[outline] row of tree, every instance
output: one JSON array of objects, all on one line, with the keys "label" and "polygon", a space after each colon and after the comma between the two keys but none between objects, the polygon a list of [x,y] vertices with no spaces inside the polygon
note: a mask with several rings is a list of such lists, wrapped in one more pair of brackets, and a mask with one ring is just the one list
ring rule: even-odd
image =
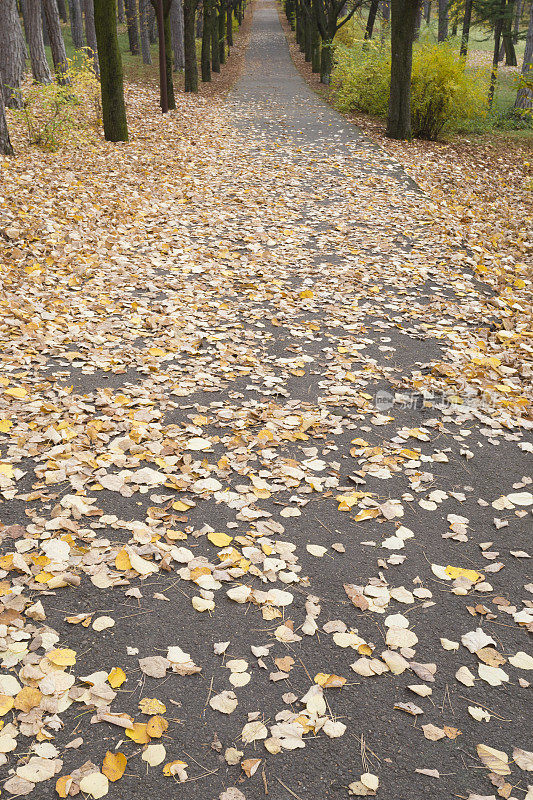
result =
[{"label": "row of tree", "polygon": [[[411,136],[410,109],[410,95],[413,45],[419,34],[422,18],[429,24],[431,13],[431,0],[347,0],[285,0],[285,12],[307,61],[311,63],[313,72],[320,73],[321,81],[328,84],[333,66],[334,38],[338,30],[366,5],[368,9],[364,38],[368,40],[372,38],[377,15],[381,13],[383,24],[390,26],[391,52],[391,84],[387,134],[392,138],[405,139]],[[437,0],[438,27],[437,40],[443,43],[450,35],[456,35],[462,17],[460,54],[466,58],[473,19],[492,30],[494,39],[493,61],[489,95],[489,105],[493,100],[498,64],[505,54],[507,65],[517,65],[515,46],[519,33],[520,20],[526,0]],[[521,82],[514,107],[520,109],[533,108],[533,94],[531,88],[533,77],[533,2],[529,0],[530,14]]]},{"label": "row of tree", "polygon": [[[185,91],[198,92],[199,76],[196,42],[197,35],[201,35],[201,81],[211,81],[211,72],[219,72],[233,43],[233,19],[241,23],[244,15],[245,0],[117,0],[59,0],[0,0],[0,153],[12,154],[4,106],[16,108],[22,105],[21,87],[28,53],[34,81],[45,85],[55,80],[64,84],[69,82],[68,72],[69,64],[61,25],[69,22],[74,50],[85,49],[91,59],[96,76],[100,78],[102,97],[102,109],[105,137],[111,141],[126,141],[128,136],[124,97],[122,61],[117,34],[117,23],[126,23],[129,47],[132,54],[140,54],[144,63],[151,64],[150,44],[159,42],[160,104],[164,113],[176,107],[172,71],[184,70]],[[46,54],[45,45],[50,47],[54,70],[53,76]]]}]

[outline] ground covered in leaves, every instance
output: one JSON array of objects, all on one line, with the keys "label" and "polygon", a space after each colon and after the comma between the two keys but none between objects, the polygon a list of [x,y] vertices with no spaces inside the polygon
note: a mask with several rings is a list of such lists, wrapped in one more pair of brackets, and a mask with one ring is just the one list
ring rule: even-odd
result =
[{"label": "ground covered in leaves", "polygon": [[129,86],[130,144],[112,146],[96,138],[50,155],[30,148],[2,164],[0,342],[0,761],[6,796],[140,798],[152,794],[218,800],[313,800],[373,795],[389,800],[455,796],[472,799],[533,797],[528,634],[533,626],[533,585],[529,576],[531,517],[531,329],[526,237],[510,242],[502,216],[479,215],[474,203],[457,212],[473,221],[459,229],[448,197],[422,192],[393,158],[318,100],[293,69],[273,4],[262,2],[256,9],[244,75],[227,101],[179,96],[177,112],[160,119],[153,89]]}]

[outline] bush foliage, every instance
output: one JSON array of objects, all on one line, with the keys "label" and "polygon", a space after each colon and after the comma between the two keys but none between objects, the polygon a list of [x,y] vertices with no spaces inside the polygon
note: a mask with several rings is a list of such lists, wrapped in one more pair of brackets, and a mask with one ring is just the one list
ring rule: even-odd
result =
[{"label": "bush foliage", "polygon": [[[487,79],[483,74],[465,69],[464,61],[450,44],[422,42],[415,49],[413,57],[411,112],[413,135],[419,138],[436,139],[444,129],[452,130],[462,121],[484,116],[487,111],[486,93]],[[386,116],[390,91],[390,48],[384,44],[377,44],[373,42],[356,42],[350,47],[339,45],[336,52],[336,64],[332,79],[333,88],[338,106],[342,110],[357,110],[377,116]]]}]

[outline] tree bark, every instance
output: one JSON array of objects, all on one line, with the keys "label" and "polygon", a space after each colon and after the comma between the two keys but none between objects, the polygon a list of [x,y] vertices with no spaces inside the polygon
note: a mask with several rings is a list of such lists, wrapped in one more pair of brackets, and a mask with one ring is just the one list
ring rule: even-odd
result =
[{"label": "tree bark", "polygon": [[521,83],[518,90],[515,105],[516,109],[533,111],[533,2],[530,7],[530,15],[523,63],[521,73]]},{"label": "tree bark", "polygon": [[10,140],[6,116],[2,83],[0,80],[0,153],[9,156],[13,156],[14,154],[13,148]]},{"label": "tree bark", "polygon": [[26,10],[25,22],[26,24],[26,33],[30,56],[32,72],[35,82],[43,84],[49,84],[53,81],[49,65],[46,56],[43,35],[43,29],[42,6],[41,0],[26,0],[25,6]]},{"label": "tree bark", "polygon": [[466,58],[468,47],[472,10],[473,0],[465,0],[465,5],[463,21],[462,35],[461,40],[460,55]]},{"label": "tree bark", "polygon": [[522,13],[522,0],[516,0],[515,7],[515,11],[513,25],[513,44],[517,44],[520,31],[520,24]]},{"label": "tree bark", "polygon": [[449,19],[448,8],[448,0],[438,0],[438,42],[444,42],[448,37],[448,23]]},{"label": "tree bark", "polygon": [[81,7],[81,3],[80,0],[69,0],[69,6],[71,29],[72,37],[75,50],[78,50],[84,47],[83,23]]},{"label": "tree bark", "polygon": [[504,22],[502,31],[503,43],[507,66],[517,66],[517,59],[513,41],[513,36],[512,27],[515,14],[515,0],[507,0],[506,16]]},{"label": "tree bark", "polygon": [[184,39],[183,16],[183,0],[173,0],[170,11],[170,17],[172,40],[172,46],[174,54],[174,71],[180,70],[184,70]]},{"label": "tree bark", "polygon": [[136,0],[125,0],[125,5],[127,28],[130,52],[134,55],[138,55],[140,50],[139,45],[139,36],[137,20],[137,4]]},{"label": "tree bark", "polygon": [[68,15],[67,11],[66,0],[57,0],[57,5],[60,18],[64,23],[68,23]]},{"label": "tree bark", "polygon": [[68,84],[68,62],[63,38],[61,28],[58,7],[55,0],[43,0],[43,6],[50,43],[52,58],[58,82],[61,84]]},{"label": "tree bark", "polygon": [[165,6],[164,21],[164,37],[165,49],[166,71],[167,96],[168,100],[168,107],[171,111],[176,108],[173,81],[173,66],[172,43],[170,16],[170,9],[172,1],[169,4]]},{"label": "tree bark", "polygon": [[387,136],[396,139],[411,139],[411,87],[412,55],[414,36],[419,4],[419,0],[391,0],[391,82],[387,129]]},{"label": "tree bark", "polygon": [[116,19],[117,21],[116,0],[94,0],[95,25],[100,61],[102,105],[105,138],[109,141],[115,142],[128,140],[128,132],[124,97],[122,64],[118,41]]},{"label": "tree bark", "polygon": [[378,9],[379,3],[380,0],[371,0],[371,3],[367,20],[364,37],[367,40],[371,40],[373,35],[373,31]]},{"label": "tree bark", "polygon": [[149,11],[151,7],[149,0],[139,0],[139,19],[140,41],[141,51],[143,63],[148,65],[152,64],[150,44],[149,23]]},{"label": "tree bark", "polygon": [[492,108],[494,97],[497,75],[502,30],[503,30],[504,19],[506,0],[501,0],[500,8],[500,12],[496,20],[494,32],[494,44],[493,57],[488,98],[488,102],[489,108]]},{"label": "tree bark", "polygon": [[226,64],[226,47],[225,43],[226,21],[226,11],[222,0],[221,1],[219,6],[218,19],[218,29],[219,51],[219,56],[220,64]]},{"label": "tree bark", "polygon": [[123,24],[126,22],[125,9],[124,0],[118,0],[117,18],[119,23]]},{"label": "tree bark", "polygon": [[424,19],[427,25],[431,24],[430,23],[431,17],[431,0],[425,0],[424,5]]},{"label": "tree bark", "polygon": [[212,35],[211,27],[212,21],[211,4],[210,0],[203,0],[203,22],[202,31],[201,54],[201,78],[202,82],[211,82],[211,57]]},{"label": "tree bark", "polygon": [[197,4],[197,0],[183,0],[184,26],[184,44],[185,66],[185,82],[184,87],[186,92],[198,92],[198,72],[196,54],[195,20]]},{"label": "tree bark", "polygon": [[218,17],[218,9],[217,9],[216,0],[211,4],[211,63],[213,72],[220,73],[220,55],[219,40]]},{"label": "tree bark", "polygon": [[92,61],[96,77],[99,78],[99,63],[95,28],[94,17],[94,0],[83,0],[83,9],[85,21],[85,33],[86,37],[88,54]]},{"label": "tree bark", "polygon": [[20,92],[25,66],[26,48],[23,34],[21,28],[15,0],[1,0],[0,5],[0,81],[3,85],[3,91],[4,101],[7,106],[13,108],[22,108],[22,96]]}]

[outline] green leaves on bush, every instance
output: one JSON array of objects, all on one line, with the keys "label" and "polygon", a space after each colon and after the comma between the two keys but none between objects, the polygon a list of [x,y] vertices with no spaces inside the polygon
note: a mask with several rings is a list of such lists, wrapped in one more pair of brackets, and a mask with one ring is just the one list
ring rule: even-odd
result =
[{"label": "green leaves on bush", "polygon": [[[421,43],[415,48],[413,59],[411,107],[413,135],[418,138],[436,139],[445,128],[452,130],[462,121],[484,116],[487,112],[486,93],[487,78],[479,71],[466,70],[464,61],[449,43]],[[336,52],[336,65],[332,78],[332,83],[338,107],[342,110],[357,110],[377,116],[386,116],[390,91],[390,51],[388,45],[371,42],[360,42],[351,47],[338,46]]]}]

